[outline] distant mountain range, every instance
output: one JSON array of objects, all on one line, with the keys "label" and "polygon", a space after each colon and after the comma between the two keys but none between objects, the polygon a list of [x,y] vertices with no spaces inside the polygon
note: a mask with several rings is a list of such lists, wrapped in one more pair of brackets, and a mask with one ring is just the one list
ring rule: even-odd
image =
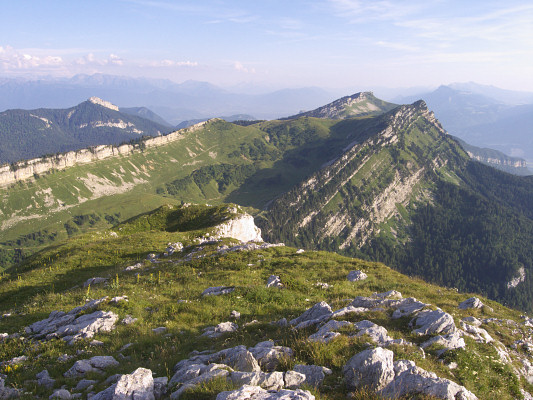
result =
[{"label": "distant mountain range", "polygon": [[92,97],[76,106],[65,109],[49,109],[43,108],[32,110],[8,110],[0,113],[0,164],[39,157],[44,155],[65,152],[103,144],[118,144],[138,139],[144,136],[156,136],[168,133],[172,130],[167,124],[157,123],[152,120],[138,116],[143,114],[157,120],[163,120],[145,108],[121,112],[118,107],[97,97]]},{"label": "distant mountain range", "polygon": [[400,103],[408,103],[421,98],[425,100],[429,108],[433,110],[447,131],[474,146],[498,150],[511,156],[523,158],[533,166],[533,93],[510,91],[488,86],[469,83],[467,84],[454,84],[447,86],[441,86],[434,91],[406,97],[399,97],[394,100]]},{"label": "distant mountain range", "polygon": [[183,121],[197,119],[206,119],[222,115],[251,114],[260,119],[272,119],[297,113],[303,109],[312,109],[335,99],[335,95],[317,87],[313,87],[279,90],[264,94],[244,94],[231,92],[206,82],[190,81],[178,84],[168,80],[160,80],[96,74],[92,75],[77,75],[69,79],[41,80],[28,81],[17,79],[0,79],[0,110],[16,108],[30,109],[42,107],[51,108],[65,108],[78,103],[92,96],[98,96],[122,107],[147,107],[173,125],[177,125]]}]

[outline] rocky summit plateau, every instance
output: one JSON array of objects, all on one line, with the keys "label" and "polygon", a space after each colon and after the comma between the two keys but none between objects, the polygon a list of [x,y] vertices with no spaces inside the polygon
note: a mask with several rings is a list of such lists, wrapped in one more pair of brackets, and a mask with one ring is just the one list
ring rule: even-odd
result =
[{"label": "rocky summit plateau", "polygon": [[384,265],[325,252],[309,251],[264,242],[251,217],[238,205],[205,206],[186,204],[179,206],[168,205],[108,229],[84,234],[37,254],[15,270],[2,276],[0,285],[2,316],[0,398],[117,399],[230,399],[234,400],[271,399],[409,399],[413,398],[458,400],[531,398],[529,392],[533,386],[533,319],[485,298],[463,294],[402,275]]},{"label": "rocky summit plateau", "polygon": [[[0,399],[181,399],[185,400],[346,399],[530,399],[533,388],[533,300],[531,273],[533,262],[533,181],[527,177],[513,176],[477,162],[444,128],[423,100],[396,106],[364,91],[283,120],[228,122],[214,118],[187,128],[126,143],[84,148],[3,165],[0,170]],[[93,98],[72,110],[29,116],[43,129],[52,129],[51,115],[72,121],[82,108],[98,116],[80,124],[100,124],[104,116],[122,119],[120,108],[101,99]],[[113,129],[127,130],[126,120],[110,122]]]}]

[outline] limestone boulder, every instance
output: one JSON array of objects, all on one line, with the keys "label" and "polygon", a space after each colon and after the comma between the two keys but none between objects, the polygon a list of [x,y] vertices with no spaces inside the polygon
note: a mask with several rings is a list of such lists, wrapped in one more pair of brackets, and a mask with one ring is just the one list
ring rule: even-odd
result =
[{"label": "limestone boulder", "polygon": [[457,329],[452,316],[438,308],[437,310],[424,310],[418,313],[416,317],[410,322],[413,326],[418,328],[414,329],[413,332],[419,335],[445,334],[454,333]]},{"label": "limestone boulder", "polygon": [[428,340],[422,343],[420,346],[423,350],[431,346],[437,346],[440,348],[436,351],[437,357],[443,354],[447,351],[455,349],[464,349],[466,346],[464,339],[462,337],[462,332],[458,331],[445,335],[439,335],[435,336]]},{"label": "limestone boulder", "polygon": [[357,270],[353,270],[355,271],[350,271],[347,277],[348,281],[354,282],[356,281],[360,281],[364,280],[368,278],[367,273],[366,275],[363,271]]},{"label": "limestone boulder", "polygon": [[310,392],[299,389],[295,390],[290,390],[284,389],[277,391],[268,391],[257,386],[243,385],[241,388],[233,391],[225,391],[218,394],[215,400],[315,400],[315,397]]},{"label": "limestone boulder", "polygon": [[326,375],[332,374],[332,370],[328,368],[322,366],[312,365],[306,365],[298,364],[292,369],[295,371],[305,376],[304,384],[310,386],[317,387],[321,386],[324,379]]},{"label": "limestone boulder", "polygon": [[269,390],[279,390],[283,388],[285,384],[283,372],[276,371],[268,373],[259,371],[257,372],[247,372],[235,371],[230,373],[229,378],[233,384],[238,385],[247,385],[258,386],[264,389]]},{"label": "limestone boulder", "polygon": [[238,330],[238,326],[235,322],[226,321],[228,322],[223,322],[213,327],[208,327],[204,329],[202,336],[206,336],[212,338],[216,338],[221,336],[225,334],[234,332]]},{"label": "limestone boulder", "polygon": [[267,278],[266,287],[268,288],[272,287],[277,288],[283,288],[284,286],[279,276],[275,275],[272,275]]},{"label": "limestone boulder", "polygon": [[236,288],[232,286],[218,286],[216,287],[210,287],[206,289],[202,292],[202,296],[209,296],[213,295],[214,296],[226,294],[233,292]]},{"label": "limestone boulder", "polygon": [[377,348],[365,350],[352,357],[343,368],[344,379],[348,388],[353,390],[362,387],[367,387],[374,391],[378,391],[382,389],[392,382],[394,378],[393,352],[389,350],[378,347]]},{"label": "limestone boulder", "polygon": [[76,361],[72,367],[64,373],[64,376],[68,378],[77,378],[85,376],[87,373],[92,372],[103,374],[106,369],[112,367],[118,366],[120,364],[111,356],[96,356],[89,359],[80,360]]},{"label": "limestone boulder", "polygon": [[386,398],[395,399],[407,395],[420,394],[448,400],[477,400],[476,396],[465,388],[450,380],[437,377],[437,375],[418,367],[411,361],[402,360],[394,363],[395,377],[387,386],[380,390],[379,394]]},{"label": "limestone boulder", "polygon": [[122,375],[117,382],[108,388],[92,397],[91,400],[155,400],[154,391],[154,382],[151,370],[143,368],[137,368],[133,373]]},{"label": "limestone boulder", "polygon": [[256,346],[248,348],[248,350],[255,358],[258,362],[262,369],[266,371],[274,371],[281,362],[293,358],[293,351],[289,347],[279,346],[275,346],[273,342],[268,341],[258,343]]},{"label": "limestone boulder", "polygon": [[330,318],[333,313],[331,307],[326,302],[322,301],[322,302],[317,303],[302,314],[298,317],[290,321],[290,325],[296,326],[297,329],[309,326],[312,324],[317,324],[326,320]]}]

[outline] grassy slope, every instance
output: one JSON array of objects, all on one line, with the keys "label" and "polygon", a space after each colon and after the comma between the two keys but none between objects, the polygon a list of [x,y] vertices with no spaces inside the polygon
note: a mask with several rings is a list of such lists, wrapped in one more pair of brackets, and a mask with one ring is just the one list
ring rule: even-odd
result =
[{"label": "grassy slope", "polygon": [[[149,252],[163,252],[168,242],[182,241],[186,245],[192,245],[185,252],[198,249],[192,238],[207,233],[209,225],[225,219],[227,208],[192,207],[185,209],[166,207],[116,227],[113,235],[110,230],[84,234],[38,253],[23,265],[3,275],[0,281],[0,313],[10,312],[11,316],[2,319],[2,331],[13,333],[21,331],[23,327],[46,317],[53,310],[67,310],[84,303],[85,299],[128,295],[129,303],[103,304],[100,309],[114,311],[122,318],[128,314],[139,319],[134,325],[118,325],[112,333],[96,335],[105,344],[101,347],[94,347],[83,341],[68,347],[60,339],[36,345],[29,341],[11,340],[0,343],[0,360],[6,360],[25,354],[30,358],[19,367],[4,368],[9,384],[20,386],[46,367],[57,385],[75,386],[75,382],[61,376],[76,360],[96,355],[117,355],[123,344],[134,343],[122,354],[131,357],[105,374],[129,373],[139,366],[152,369],[157,376],[172,376],[172,366],[193,350],[220,349],[242,344],[255,345],[258,341],[273,339],[294,349],[297,358],[281,368],[289,368],[297,362],[329,366],[334,372],[317,395],[318,399],[344,399],[346,393],[341,377],[342,366],[352,355],[366,347],[365,340],[342,337],[327,345],[310,343],[305,339],[311,332],[296,331],[269,324],[283,317],[292,318],[316,302],[325,300],[335,309],[343,307],[349,298],[395,289],[403,294],[440,307],[453,315],[457,323],[466,316],[509,318],[521,323],[519,313],[482,298],[494,311],[459,310],[456,304],[470,296],[407,277],[381,264],[352,259],[331,253],[310,251],[298,255],[294,248],[277,248],[217,256],[214,251],[218,244],[201,246],[207,257],[187,262],[176,262],[184,256],[178,253],[156,264],[144,260]],[[421,367],[462,384],[484,399],[511,399],[517,396],[517,381],[507,366],[501,365],[493,347],[467,340],[467,350],[449,352],[445,362],[457,362],[458,368],[451,370],[430,351],[425,358],[409,347],[394,347],[395,357],[412,359]],[[387,328],[391,336],[420,343],[407,326],[408,319],[389,320],[389,311],[360,314],[355,320],[370,319]],[[237,333],[214,340],[198,337],[204,328],[227,320],[232,309],[242,313]],[[489,323],[488,332],[508,346],[527,333],[524,327],[501,327]],[[238,288],[230,295],[203,298],[199,295],[206,287],[232,284]],[[215,392],[228,388],[219,382],[205,387],[187,397],[191,399],[214,399]],[[108,277],[112,283],[108,286],[80,287],[85,280],[95,276]],[[266,277],[278,274],[287,287],[282,290],[265,288]],[[353,283],[346,280],[348,271],[362,269],[370,277],[365,281]],[[33,395],[50,395],[46,389],[30,383],[25,386]],[[75,354],[79,350],[84,352],[64,364],[56,361],[60,354]],[[137,262],[144,263],[138,277],[134,272],[125,272],[124,268]],[[160,326],[167,327],[169,336],[154,335],[151,330]],[[205,227],[195,232],[178,230],[197,223]],[[333,285],[325,290],[316,286],[317,281]],[[244,323],[256,319],[259,323],[243,328]],[[100,390],[106,386],[100,382],[95,389]],[[103,382],[102,376],[90,376]],[[378,398],[361,394],[361,398]]]},{"label": "grassy slope", "polygon": [[[231,201],[260,209],[271,199],[290,188],[335,156],[351,141],[350,129],[358,124],[369,125],[366,119],[349,123],[306,118],[298,121],[272,121],[244,127],[220,121],[211,122],[198,131],[185,133],[182,139],[162,147],[147,149],[129,156],[113,158],[44,175],[35,180],[18,183],[0,193],[0,223],[2,227],[2,239],[0,246],[10,256],[17,247],[29,254],[68,236],[64,224],[71,226],[70,234],[110,227],[109,222],[121,221],[169,202],[175,204],[182,201],[217,203]],[[222,194],[214,182],[202,188],[193,183],[173,197],[164,192],[166,184],[185,178],[195,171],[207,166],[219,164],[254,166],[256,172],[239,186],[231,186]],[[93,214],[97,220],[89,224],[74,224],[76,216]],[[239,156],[246,150],[250,157]]]}]

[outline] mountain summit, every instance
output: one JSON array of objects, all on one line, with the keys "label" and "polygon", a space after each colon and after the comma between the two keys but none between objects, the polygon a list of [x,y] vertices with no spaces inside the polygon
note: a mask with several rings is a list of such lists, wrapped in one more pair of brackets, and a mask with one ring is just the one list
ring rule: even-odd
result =
[{"label": "mountain summit", "polygon": [[0,164],[39,157],[49,154],[66,152],[104,144],[118,144],[138,139],[143,136],[157,136],[168,132],[171,128],[145,118],[120,111],[117,106],[98,97],[90,97],[88,100],[68,109],[9,110],[0,113]]},{"label": "mountain summit", "polygon": [[350,96],[346,96],[326,105],[311,111],[301,113],[287,118],[288,119],[303,117],[309,117],[333,119],[341,119],[373,115],[378,115],[390,110],[398,105],[386,102],[375,97],[372,92],[360,92]]}]

